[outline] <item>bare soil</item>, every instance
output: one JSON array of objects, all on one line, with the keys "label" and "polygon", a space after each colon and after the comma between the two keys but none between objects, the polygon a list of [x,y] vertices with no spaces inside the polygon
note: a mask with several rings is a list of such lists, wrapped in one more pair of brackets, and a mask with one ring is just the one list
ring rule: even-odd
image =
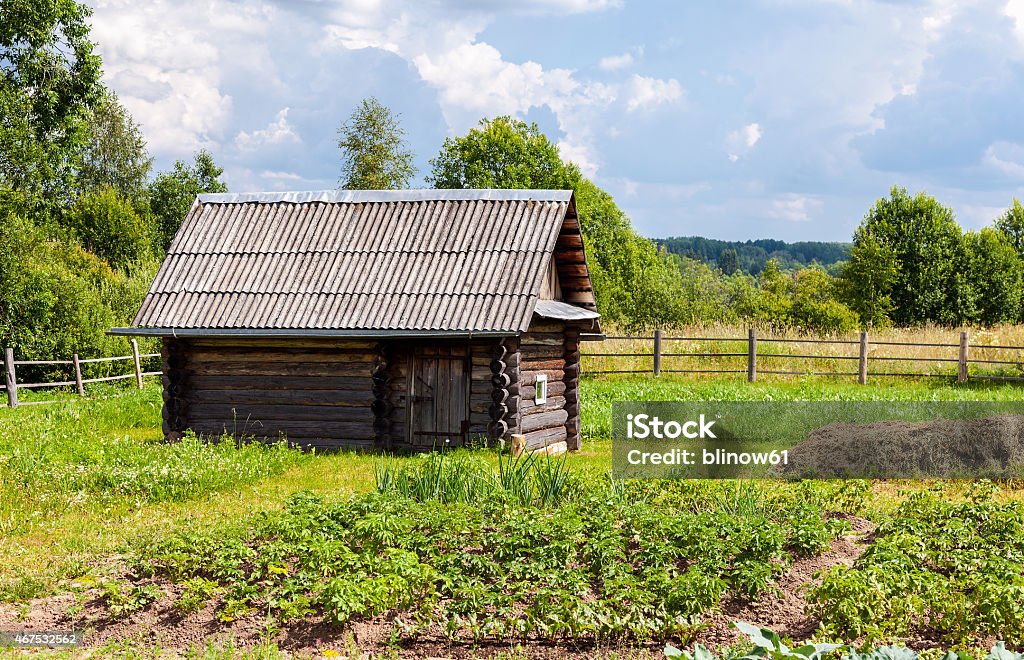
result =
[{"label": "bare soil", "polygon": [[812,431],[807,438],[789,451],[789,465],[784,471],[804,476],[831,477],[876,477],[891,478],[983,476],[1008,478],[1020,475],[1024,466],[1024,416],[1005,414],[980,419],[940,420],[921,422],[888,421],[865,424],[836,423]]},{"label": "bare soil", "polygon": [[[483,658],[513,653],[534,658],[591,658],[612,655],[621,658],[662,658],[662,644],[620,648],[535,640],[470,644],[449,642],[439,630],[423,632],[414,642],[392,648],[389,643],[395,627],[394,621],[383,617],[339,626],[316,620],[288,624],[281,627],[268,627],[264,616],[252,615],[224,623],[216,615],[216,600],[195,613],[183,614],[173,606],[182,588],[175,584],[143,579],[135,584],[155,584],[160,588],[161,597],[138,612],[122,618],[111,617],[99,590],[95,588],[33,600],[24,604],[0,604],[0,630],[85,630],[87,647],[135,646],[156,649],[171,657],[212,642],[216,646],[251,648],[269,641],[296,657],[323,657],[323,650],[331,649],[346,657],[367,657],[394,652],[401,658]],[[768,627],[800,641],[812,634],[818,622],[806,616],[804,594],[806,585],[815,581],[815,572],[839,565],[851,565],[865,548],[874,524],[860,518],[845,516],[850,521],[852,533],[833,542],[829,551],[817,557],[795,560],[777,582],[778,591],[755,602],[732,600],[722,603],[721,611],[708,617],[695,638],[685,643],[699,642],[712,648],[737,642],[741,638],[730,622],[742,620]]]},{"label": "bare soil", "polygon": [[783,636],[799,641],[809,639],[820,622],[807,614],[805,595],[807,587],[820,581],[815,574],[837,566],[851,566],[869,544],[875,525],[866,519],[844,514],[838,517],[848,520],[851,529],[850,533],[833,541],[829,550],[819,556],[799,559],[793,562],[776,583],[778,590],[752,603],[739,598],[725,603],[721,611],[708,619],[708,626],[695,641],[711,648],[734,644],[745,639],[732,624],[733,621],[743,621],[771,629]]}]

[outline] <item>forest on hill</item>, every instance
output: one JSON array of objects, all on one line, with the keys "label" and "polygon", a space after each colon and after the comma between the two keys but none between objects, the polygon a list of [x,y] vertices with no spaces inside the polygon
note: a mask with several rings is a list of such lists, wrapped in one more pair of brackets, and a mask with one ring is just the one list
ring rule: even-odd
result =
[{"label": "forest on hill", "polygon": [[727,276],[738,272],[755,276],[764,269],[769,260],[775,260],[782,269],[788,271],[817,264],[827,269],[849,258],[850,244],[841,242],[800,241],[791,243],[774,239],[762,239],[739,241],[729,241],[693,236],[653,239],[656,245],[664,247],[667,252],[699,261],[718,268]]}]

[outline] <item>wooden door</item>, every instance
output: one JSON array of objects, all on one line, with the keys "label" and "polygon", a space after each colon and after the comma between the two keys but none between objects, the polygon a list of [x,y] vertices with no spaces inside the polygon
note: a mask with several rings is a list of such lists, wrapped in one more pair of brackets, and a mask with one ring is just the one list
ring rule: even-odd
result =
[{"label": "wooden door", "polygon": [[438,345],[416,348],[413,358],[412,377],[409,382],[409,399],[411,407],[409,418],[409,443],[419,447],[431,447],[458,446],[463,444],[468,433],[470,410],[470,355],[467,345]]}]

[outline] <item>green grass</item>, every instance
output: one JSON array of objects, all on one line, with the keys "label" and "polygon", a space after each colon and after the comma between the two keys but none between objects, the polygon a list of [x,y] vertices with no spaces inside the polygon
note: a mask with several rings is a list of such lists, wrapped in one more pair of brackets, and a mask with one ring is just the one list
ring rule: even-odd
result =
[{"label": "green grass", "polygon": [[960,385],[943,380],[893,380],[874,382],[865,386],[823,377],[808,377],[764,383],[749,383],[743,378],[717,378],[712,380],[692,377],[671,377],[629,376],[607,378],[585,377],[581,385],[582,426],[585,439],[601,441],[611,438],[611,408],[614,401],[985,401],[1024,402],[1024,387],[976,382]]},{"label": "green grass", "polygon": [[0,474],[3,478],[1,489],[0,534],[20,534],[30,530],[34,517],[72,508],[101,508],[118,502],[139,506],[149,502],[180,501],[243,484],[255,483],[311,457],[280,444],[271,446],[235,442],[231,439],[206,444],[192,435],[175,444],[162,443],[159,430],[159,390],[152,388],[127,392],[120,397],[91,401],[69,401],[0,412]]},{"label": "green grass", "polygon": [[527,506],[534,505],[542,507],[556,506],[572,496],[581,485],[577,477],[581,470],[571,471],[568,467],[567,454],[555,459],[546,455],[540,457],[527,453],[515,458],[502,453],[494,457],[471,452],[453,452],[449,453],[432,453],[411,459],[386,458],[380,461],[375,469],[377,489],[381,494],[392,494],[405,499],[473,504],[490,501]]},{"label": "green grass", "polygon": [[[640,378],[584,378],[581,395],[585,444],[579,453],[523,468],[492,452],[456,452],[440,457],[379,457],[348,452],[320,455],[264,446],[161,442],[159,388],[122,389],[109,399],[86,401],[64,395],[59,403],[0,411],[0,600],[21,601],[68,587],[75,578],[102,584],[122,554],[168,578],[190,582],[186,608],[205,598],[232,596],[239,611],[274,601],[277,615],[285,619],[306,607],[338,619],[398,608],[412,627],[432,622],[468,638],[526,630],[535,635],[643,638],[673,631],[680,635],[724,593],[746,598],[770,588],[780,569],[798,553],[821,551],[824,510],[857,512],[881,522],[911,519],[903,504],[929,484],[895,482],[785,483],[745,482],[616,483],[609,480],[611,402],[618,400],[743,401],[1024,400],[1024,387],[974,384],[958,386],[937,380],[874,382],[866,387],[819,377],[750,384],[740,379]],[[333,555],[317,566],[302,530],[314,519],[328,525]],[[228,579],[208,572],[216,553],[225,571],[242,571],[240,585],[264,579],[255,593],[228,592]],[[222,553],[240,545],[261,550],[258,564],[231,564]],[[942,501],[970,501],[971,484],[948,484],[941,493]],[[322,591],[312,573],[318,569],[350,578]],[[1021,493],[1008,488],[989,499],[999,507],[1013,507]],[[848,603],[863,586],[853,584],[821,602]],[[860,626],[899,635],[864,613]],[[638,597],[625,611],[612,607],[627,590]],[[961,606],[961,630],[982,621]],[[691,544],[714,561],[704,565],[688,552]],[[942,598],[953,603],[964,592],[951,589]],[[576,560],[556,566],[554,551]],[[1010,546],[993,544],[994,551],[1006,555]],[[594,544],[608,555],[590,555]],[[426,584],[427,574],[445,578]]]},{"label": "green grass", "polygon": [[[204,443],[192,437],[175,444],[164,444],[160,427],[160,389],[151,386],[143,390],[110,390],[110,397],[90,401],[61,395],[54,404],[0,409],[0,600],[22,600],[49,591],[59,582],[94,570],[96,556],[125,549],[128,540],[156,529],[176,528],[206,514],[220,520],[232,518],[229,501],[248,488],[251,499],[291,469],[318,463],[316,456],[279,445],[270,447],[258,444]],[[264,508],[243,498],[238,508]],[[285,490],[299,490],[298,483]]]}]

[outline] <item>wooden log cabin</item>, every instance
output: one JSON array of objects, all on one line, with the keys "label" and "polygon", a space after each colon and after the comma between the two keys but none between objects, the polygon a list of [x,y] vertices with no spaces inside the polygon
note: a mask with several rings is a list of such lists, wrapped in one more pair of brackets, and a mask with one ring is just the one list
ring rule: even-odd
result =
[{"label": "wooden log cabin", "polygon": [[414,190],[199,195],[179,230],[131,327],[111,330],[114,334],[162,337],[163,431],[173,441],[189,429],[202,436],[234,435],[325,448],[426,450],[526,435],[527,449],[577,449],[580,445],[579,386],[580,340],[600,336],[598,316],[573,195],[570,191],[506,190]]}]

